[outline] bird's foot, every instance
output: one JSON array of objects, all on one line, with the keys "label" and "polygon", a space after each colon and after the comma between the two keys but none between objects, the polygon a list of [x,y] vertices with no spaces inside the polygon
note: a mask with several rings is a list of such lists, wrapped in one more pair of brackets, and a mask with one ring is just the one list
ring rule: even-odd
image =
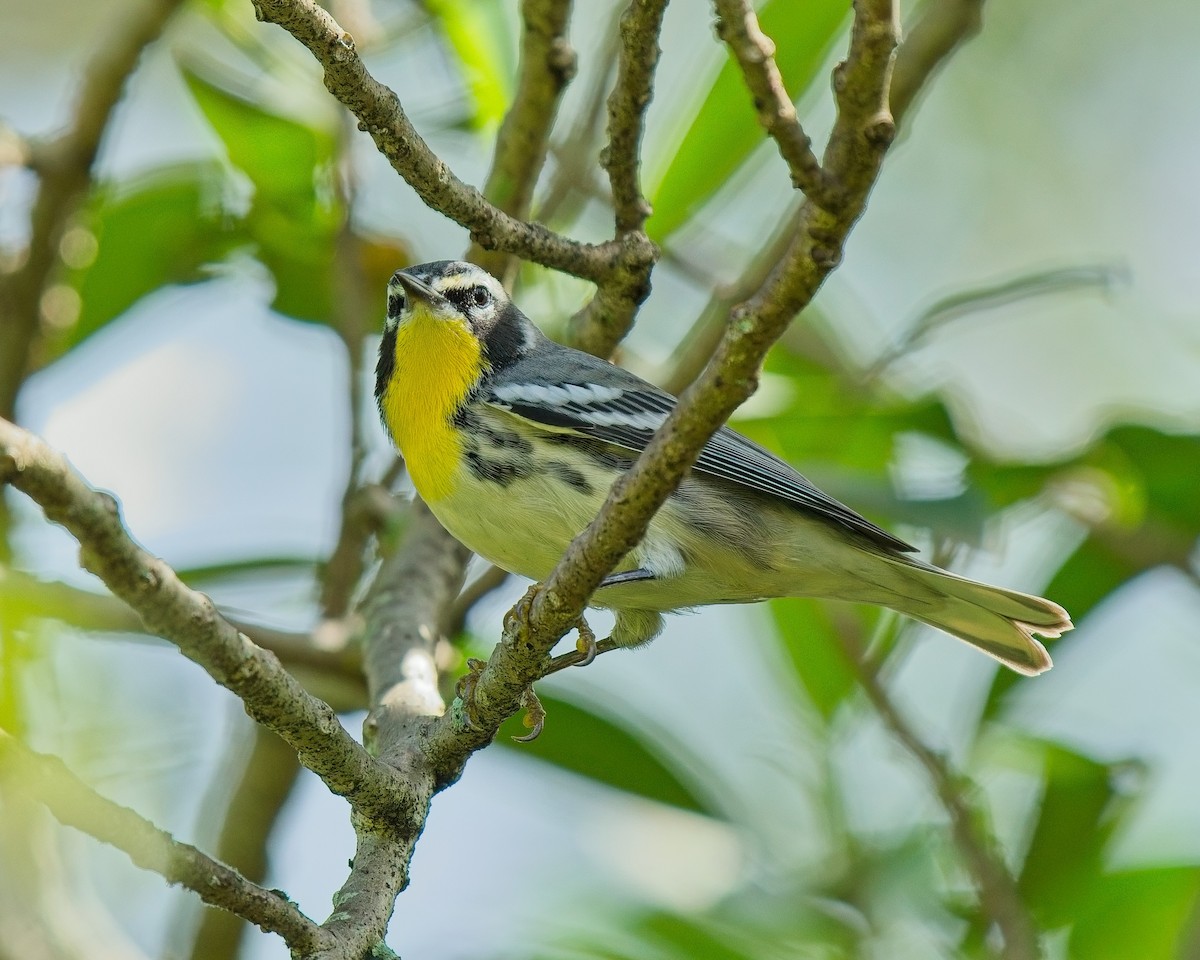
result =
[{"label": "bird's foot", "polygon": [[544,728],[547,715],[546,711],[530,683],[523,691],[520,702],[521,707],[525,712],[522,723],[530,732],[522,736],[512,736],[514,741],[524,743],[532,742],[540,736]]},{"label": "bird's foot", "polygon": [[541,584],[535,583],[529,587],[522,597],[507,613],[503,622],[503,629],[506,636],[511,638],[515,636],[528,626],[533,601]]},{"label": "bird's foot", "polygon": [[467,723],[472,729],[479,730],[482,726],[476,721],[474,698],[475,690],[483,670],[487,666],[487,661],[476,658],[468,658],[466,662],[468,672],[458,679],[455,686],[455,695],[463,703],[463,715]]},{"label": "bird's foot", "polygon": [[577,632],[576,651],[583,656],[578,662],[577,666],[586,666],[591,664],[597,655],[598,647],[595,634],[581,614],[574,626]]}]

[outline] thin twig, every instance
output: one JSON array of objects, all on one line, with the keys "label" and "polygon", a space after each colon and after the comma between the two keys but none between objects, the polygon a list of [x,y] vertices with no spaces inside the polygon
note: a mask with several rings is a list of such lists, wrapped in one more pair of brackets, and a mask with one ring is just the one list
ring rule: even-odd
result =
[{"label": "thin twig", "polygon": [[473,608],[482,600],[509,582],[511,574],[494,564],[465,586],[448,610],[443,631],[449,638],[454,638],[465,629],[466,619]]},{"label": "thin twig", "polygon": [[906,113],[928,81],[958,46],[978,33],[982,26],[983,0],[930,0],[925,5],[923,15],[907,33],[898,51],[892,84],[891,103],[894,116],[898,119]]},{"label": "thin twig", "polygon": [[[614,10],[614,18],[604,32],[603,46],[595,46],[594,60],[604,66],[596,71],[592,86],[585,100],[586,106],[577,113],[576,118],[566,136],[550,147],[555,159],[555,165],[548,184],[539,200],[537,217],[544,222],[550,222],[556,217],[568,197],[579,192],[582,185],[590,184],[597,175],[594,168],[595,150],[601,120],[605,113],[606,93],[618,55],[620,40],[618,27],[620,16]],[[570,211],[565,215],[568,219],[574,214]]]},{"label": "thin twig", "polygon": [[622,43],[616,81],[608,101],[608,144],[601,156],[601,162],[608,175],[611,186],[617,236],[641,230],[651,211],[640,185],[640,151],[646,112],[652,99],[654,75],[661,52],[658,43],[667,0],[632,0],[618,23]]},{"label": "thin twig", "polygon": [[345,617],[364,570],[367,543],[375,529],[375,517],[368,508],[370,501],[362,492],[362,467],[366,451],[362,422],[364,407],[363,347],[368,318],[375,312],[371,308],[379,304],[378,292],[369,290],[362,266],[362,241],[353,229],[351,217],[356,191],[355,170],[349,160],[350,116],[342,111],[338,152],[342,155],[340,175],[337,180],[343,217],[335,242],[334,257],[334,325],[345,347],[347,358],[347,396],[350,421],[348,469],[341,505],[341,518],[337,540],[322,571],[320,601],[322,615],[326,620]]},{"label": "thin twig", "polygon": [[846,636],[839,634],[860,685],[872,705],[896,738],[925,770],[941,804],[949,815],[954,841],[978,890],[982,910],[998,927],[1004,939],[1002,957],[1006,960],[1034,960],[1042,956],[1036,926],[997,848],[995,839],[967,798],[972,786],[965,776],[952,772],[946,760],[928,747],[907,722],[881,684],[876,673],[868,668],[855,642]]},{"label": "thin twig", "polygon": [[825,165],[843,186],[837,214],[820,210],[809,201],[801,218],[801,235],[794,240],[783,263],[749,301],[734,311],[733,318],[712,361],[679,403],[631,469],[616,482],[598,516],[572,543],[551,575],[508,616],[502,639],[472,685],[473,695],[469,709],[461,700],[435,725],[426,751],[441,787],[457,778],[470,752],[489,742],[501,722],[519,709],[527,685],[546,670],[552,645],[575,623],[592,592],[610,569],[640,540],[656,510],[680,481],[703,445],[736,406],[752,393],[765,352],[838,263],[846,236],[860,214],[891,137],[892,127],[886,105],[887,85],[896,38],[895,14],[890,2],[875,0],[857,5],[849,59],[836,73],[838,112]]},{"label": "thin twig", "polygon": [[812,149],[810,139],[803,129],[774,58],[775,44],[761,29],[752,4],[747,0],[715,0],[718,36],[728,45],[742,72],[744,80],[752,96],[760,124],[774,140],[791,173],[793,184],[815,203],[822,204],[827,192],[826,174]]},{"label": "thin twig", "polygon": [[[650,277],[658,252],[642,230],[651,210],[640,187],[640,149],[646,111],[652,98],[654,74],[661,51],[658,42],[667,0],[631,0],[618,25],[621,44],[616,81],[608,100],[608,144],[601,154],[601,162],[607,172],[611,188],[615,223],[615,242],[630,246],[629,267],[614,270],[583,309],[570,319],[569,329],[572,345],[600,357],[608,357],[630,328],[638,309],[650,292]],[[656,255],[642,261],[633,254],[647,245]]]},{"label": "thin twig", "polygon": [[381,152],[426,204],[469,230],[473,241],[485,248],[502,250],[599,284],[633,264],[653,261],[656,252],[648,240],[640,244],[620,243],[587,244],[568,239],[542,226],[510,216],[487,201],[479,191],[458,179],[416,132],[402,108],[398,96],[369,73],[355,49],[354,41],[315,0],[253,0],[259,18],[278,24],[300,41],[323,66],[326,88],[356,115],[360,128],[370,134]]},{"label": "thin twig", "polygon": [[961,319],[983,311],[1010,305],[1023,300],[1059,293],[1093,289],[1107,294],[1126,273],[1120,266],[1083,265],[1075,267],[1055,268],[1018,276],[1012,279],[957,292],[939,300],[904,325],[905,333],[896,344],[882,353],[862,375],[862,380],[868,382],[878,378],[895,362],[925,342],[933,333]]},{"label": "thin twig", "polygon": [[104,47],[88,68],[82,83],[70,128],[58,140],[37,150],[40,180],[31,215],[31,235],[22,267],[10,275],[0,277],[0,417],[12,419],[16,396],[26,374],[38,335],[41,296],[59,260],[60,237],[90,182],[91,169],[110,118],[123,93],[127,81],[146,47],[156,40],[182,0],[151,0],[126,20],[112,43]]},{"label": "thin twig", "polygon": [[[576,73],[576,56],[566,37],[571,6],[570,0],[523,0],[521,7],[523,30],[520,59],[520,71],[514,98],[498,133],[491,169],[482,195],[507,214],[520,219],[528,218],[535,186],[545,162],[550,134],[564,90]],[[473,246],[467,257],[511,286],[518,261],[513,255]]]},{"label": "thin twig", "polygon": [[151,632],[175,643],[185,655],[204,668],[215,681],[240,696],[250,716],[272,729],[296,750],[302,762],[322,779],[333,793],[346,797],[359,815],[382,828],[409,820],[412,796],[405,779],[370,756],[342,727],[329,705],[309,695],[273,654],[257,646],[220,615],[209,598],[186,587],[167,564],[138,547],[123,528],[114,498],[90,488],[62,457],[37,438],[5,420],[0,420],[0,483],[9,483],[35,500],[50,520],[64,526],[81,544],[81,563],[138,613]]},{"label": "thin twig", "polygon": [[60,821],[124,852],[136,865],[159,874],[172,884],[181,884],[199,895],[208,904],[236,912],[266,931],[279,934],[297,954],[315,952],[334,938],[305,916],[285,896],[252,883],[230,867],[181,842],[131,810],[101,796],[74,775],[58,758],[33,752],[8,733],[0,729],[0,772],[9,788],[34,796]]}]

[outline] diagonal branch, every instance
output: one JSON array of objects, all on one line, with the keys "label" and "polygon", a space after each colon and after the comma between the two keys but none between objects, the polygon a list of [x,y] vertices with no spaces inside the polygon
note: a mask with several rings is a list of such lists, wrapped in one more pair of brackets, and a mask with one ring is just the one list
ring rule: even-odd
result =
[{"label": "diagonal branch", "polygon": [[926,83],[958,46],[978,33],[982,26],[983,0],[932,0],[925,4],[922,16],[907,34],[898,52],[893,81],[891,99],[893,112],[898,119],[905,114],[920,93]]},{"label": "diagonal branch", "polygon": [[539,224],[527,222],[507,214],[486,200],[478,190],[460,181],[419,136],[406,115],[396,94],[369,73],[356,51],[353,40],[315,0],[253,0],[259,18],[280,25],[304,45],[323,66],[326,88],[356,115],[360,129],[370,133],[380,151],[425,203],[469,230],[473,241],[485,248],[502,250],[599,284],[624,265],[654,259],[653,245],[620,243],[588,244],[568,239]]},{"label": "diagonal branch", "polygon": [[744,80],[753,98],[760,124],[775,141],[781,155],[788,165],[794,186],[816,203],[822,203],[827,195],[828,185],[826,175],[811,146],[811,142],[800,123],[795,109],[774,59],[775,44],[761,29],[752,4],[747,0],[716,0],[718,36],[728,45],[742,72]]},{"label": "diagonal branch", "polygon": [[[535,186],[546,159],[550,132],[556,117],[562,93],[576,72],[576,56],[566,37],[571,5],[570,0],[522,0],[521,11],[524,27],[520,58],[520,73],[513,101],[498,132],[492,165],[482,195],[505,213],[521,219],[528,218]],[[495,275],[510,287],[518,261],[510,255],[473,246],[467,258]]]},{"label": "diagonal branch", "polygon": [[166,563],[139,548],[122,526],[115,499],[88,486],[63,458],[35,436],[0,419],[0,483],[8,483],[35,499],[50,520],[63,526],[81,542],[81,563],[138,613],[151,632],[171,641],[219,683],[243,699],[246,712],[291,744],[304,764],[320,777],[332,792],[347,798],[360,816],[382,826],[407,819],[412,796],[405,779],[370,756],[343,728],[329,705],[309,695],[273,654],[257,646],[219,614],[209,598],[185,586]]},{"label": "diagonal branch", "polygon": [[9,789],[17,789],[41,801],[59,821],[124,851],[136,865],[162,875],[169,883],[182,885],[198,894],[207,904],[236,912],[266,931],[279,934],[296,953],[304,954],[322,948],[333,938],[305,916],[283,895],[260,887],[226,865],[211,858],[189,844],[182,843],[135,812],[97,794],[69,770],[58,758],[33,752],[8,733],[0,729],[0,774],[8,783]]},{"label": "diagonal branch", "polygon": [[1042,956],[1036,926],[998,849],[995,840],[967,798],[968,781],[951,770],[946,760],[924,743],[902,715],[863,656],[863,652],[852,638],[840,635],[858,682],[872,705],[899,742],[924,768],[941,804],[949,815],[953,839],[976,886],[983,911],[998,927],[1004,940],[1003,960],[1033,960]]},{"label": "diagonal branch", "polygon": [[[237,781],[225,812],[216,848],[217,857],[250,881],[260,885],[268,874],[268,844],[279,822],[280,815],[299,780],[301,769],[294,751],[269,730],[256,724],[252,732],[253,744],[249,756],[243,759],[239,748],[237,762],[230,757],[223,760],[214,777],[214,785],[223,785],[231,775],[236,775]],[[242,944],[246,918],[243,912],[226,909],[203,910],[189,950],[190,960],[237,960]]]},{"label": "diagonal branch", "polygon": [[31,236],[21,269],[0,278],[0,417],[12,419],[17,392],[25,376],[38,332],[40,301],[47,283],[59,261],[59,243],[62,232],[89,183],[92,166],[105,130],[128,80],[146,47],[158,37],[182,0],[149,0],[90,64],[81,86],[70,129],[51,144],[38,146],[35,154],[40,181],[31,216]]},{"label": "diagonal branch", "polygon": [[459,699],[434,728],[428,750],[440,786],[455,780],[470,751],[489,742],[501,722],[519,708],[526,686],[545,670],[552,645],[572,626],[603,577],[643,536],[655,512],[674,489],[709,437],[756,386],[759,368],[766,352],[839,262],[846,237],[863,208],[891,138],[893,126],[887,107],[887,91],[897,31],[891,0],[857,3],[848,60],[836,72],[838,115],[826,154],[826,169],[838,180],[841,195],[836,214],[807,201],[801,212],[799,230],[782,263],[751,298],[733,311],[731,322],[713,358],[632,467],[616,482],[596,519],[575,539],[554,571],[507,620],[504,635],[475,682],[470,709]]},{"label": "diagonal branch", "polygon": [[[600,157],[610,181],[615,223],[615,241],[626,245],[630,252],[628,267],[615,270],[607,281],[599,286],[593,299],[570,320],[571,341],[576,347],[606,359],[631,327],[636,312],[650,292],[650,277],[658,252],[642,229],[652,210],[642,193],[639,178],[641,143],[646,112],[652,99],[654,75],[661,52],[658,43],[667,0],[631,0],[619,22],[621,44],[616,81],[607,103],[609,140]],[[640,260],[634,253],[645,246],[654,251],[654,257]]]}]

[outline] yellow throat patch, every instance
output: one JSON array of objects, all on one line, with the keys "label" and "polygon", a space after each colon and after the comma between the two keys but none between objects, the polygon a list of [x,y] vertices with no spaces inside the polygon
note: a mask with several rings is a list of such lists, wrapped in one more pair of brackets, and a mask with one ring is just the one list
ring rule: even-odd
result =
[{"label": "yellow throat patch", "polygon": [[452,494],[463,448],[451,418],[480,376],[484,365],[480,344],[462,322],[435,317],[419,307],[408,320],[397,327],[392,375],[385,390],[382,404],[385,421],[402,454],[417,492],[428,503]]}]

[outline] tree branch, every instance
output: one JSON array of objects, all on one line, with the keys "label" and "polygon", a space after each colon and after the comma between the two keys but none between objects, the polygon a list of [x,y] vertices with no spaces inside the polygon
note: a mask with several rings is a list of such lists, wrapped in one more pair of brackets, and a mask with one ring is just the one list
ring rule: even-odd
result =
[{"label": "tree branch", "polygon": [[[615,223],[615,241],[629,248],[628,265],[614,270],[586,306],[570,320],[569,330],[573,346],[606,359],[631,327],[636,312],[650,292],[650,275],[659,252],[642,230],[651,211],[639,183],[640,151],[645,115],[652,97],[654,74],[661,51],[657,45],[667,0],[631,0],[619,22],[621,44],[616,81],[608,100],[608,144],[601,153],[601,160],[610,180]],[[635,254],[644,247],[653,251],[653,257],[644,260]]]},{"label": "tree branch", "polygon": [[926,5],[924,14],[907,34],[898,51],[892,86],[891,101],[893,113],[898,119],[905,114],[927,82],[958,46],[978,33],[981,29],[983,0],[931,0]]},{"label": "tree branch", "polygon": [[763,357],[797,312],[805,306],[840,259],[842,247],[876,177],[893,130],[885,99],[896,38],[895,13],[889,0],[857,4],[849,60],[836,71],[838,116],[826,155],[826,168],[841,187],[836,213],[819,209],[809,200],[802,209],[799,232],[782,264],[750,300],[736,309],[716,354],[632,467],[615,484],[597,518],[574,540],[552,574],[508,616],[503,637],[474,683],[470,706],[459,700],[434,726],[427,751],[440,787],[454,781],[471,751],[489,743],[502,721],[518,710],[528,684],[546,671],[551,647],[575,622],[604,575],[642,538],[654,513],[678,483],[706,441],[736,407],[753,392]]},{"label": "tree branch", "polygon": [[[219,767],[215,778],[217,785],[232,775],[237,775],[237,783],[223,817],[223,826],[217,844],[217,857],[252,883],[261,884],[267,875],[267,846],[280,814],[298,780],[301,769],[294,751],[271,731],[256,724],[253,729],[253,745],[249,756],[231,772],[228,759]],[[204,910],[189,952],[191,960],[237,960],[247,917],[241,910],[233,911],[226,909]]]},{"label": "tree branch", "polygon": [[426,204],[469,230],[473,241],[485,248],[502,250],[599,284],[631,262],[654,260],[653,245],[616,243],[588,244],[570,240],[539,224],[531,224],[506,214],[485,199],[479,191],[459,180],[422,140],[407,117],[396,94],[370,75],[354,47],[353,37],[343,31],[332,17],[312,0],[253,0],[259,18],[282,26],[312,53],[324,68],[325,87],[357,116],[360,128],[372,135],[377,147]]},{"label": "tree branch", "polygon": [[601,156],[601,163],[608,175],[611,185],[617,237],[641,230],[651,211],[639,185],[640,150],[646,112],[652,99],[654,75],[661,52],[658,42],[667,0],[632,0],[619,21],[619,32],[622,43],[616,81],[608,102],[608,144]]},{"label": "tree branch", "polygon": [[31,233],[26,257],[20,269],[0,279],[0,417],[12,420],[17,392],[26,374],[38,330],[41,297],[59,258],[58,246],[63,229],[90,182],[90,171],[108,122],[143,51],[160,33],[182,0],[149,0],[92,62],[79,89],[79,97],[70,129],[54,142],[36,151],[40,181],[31,216]]},{"label": "tree branch", "polygon": [[952,772],[946,760],[928,747],[906,721],[884,689],[876,673],[868,667],[857,644],[839,631],[859,684],[886,725],[901,744],[924,768],[940,802],[949,815],[953,839],[977,888],[983,913],[1000,929],[1004,941],[1003,960],[1034,960],[1043,956],[1034,922],[997,848],[995,840],[966,797],[972,785],[966,777]]},{"label": "tree branch", "polygon": [[125,852],[136,865],[159,874],[172,884],[180,884],[197,893],[208,904],[236,912],[268,932],[278,933],[295,952],[305,954],[319,949],[333,939],[283,896],[254,884],[226,865],[181,842],[131,810],[102,797],[75,776],[57,757],[34,753],[8,733],[0,729],[0,770],[10,788],[29,794],[45,805],[58,820]]},{"label": "tree branch", "polygon": [[816,203],[823,203],[827,190],[826,176],[811,146],[811,141],[803,129],[774,59],[775,43],[762,32],[752,4],[746,0],[714,0],[718,16],[716,29],[719,37],[728,45],[742,72],[744,80],[752,96],[760,124],[775,141],[791,173],[793,184]]},{"label": "tree branch", "polygon": [[296,750],[302,762],[321,778],[333,793],[346,797],[360,815],[382,828],[409,819],[412,796],[404,778],[371,757],[342,727],[329,705],[309,695],[273,654],[258,647],[219,614],[209,598],[184,586],[166,563],[136,546],[122,526],[114,498],[89,487],[64,459],[35,436],[0,419],[0,483],[10,483],[39,503],[49,520],[61,524],[81,542],[81,563],[135,610],[151,632],[173,642],[216,681],[240,697],[249,715],[273,730]]},{"label": "tree branch", "polygon": [[370,708],[363,737],[379,758],[402,773],[415,795],[412,815],[401,830],[383,833],[356,818],[357,849],[350,874],[334,898],[335,911],[323,925],[337,936],[340,956],[357,957],[382,939],[399,893],[407,885],[409,863],[435,789],[435,781],[420,747],[430,720],[445,711],[439,691],[435,649],[444,615],[458,593],[470,552],[450,537],[423,504],[416,503],[402,547],[384,561],[362,605],[368,622],[364,631],[364,670],[368,681]]},{"label": "tree branch", "polygon": [[[498,133],[491,169],[482,194],[505,213],[520,219],[528,218],[535,186],[546,159],[550,132],[556,117],[562,93],[576,72],[576,56],[566,37],[571,6],[570,0],[522,0],[521,11],[524,27],[520,58],[520,72],[513,102]],[[495,275],[510,287],[518,261],[510,255],[473,245],[467,258]]]}]

